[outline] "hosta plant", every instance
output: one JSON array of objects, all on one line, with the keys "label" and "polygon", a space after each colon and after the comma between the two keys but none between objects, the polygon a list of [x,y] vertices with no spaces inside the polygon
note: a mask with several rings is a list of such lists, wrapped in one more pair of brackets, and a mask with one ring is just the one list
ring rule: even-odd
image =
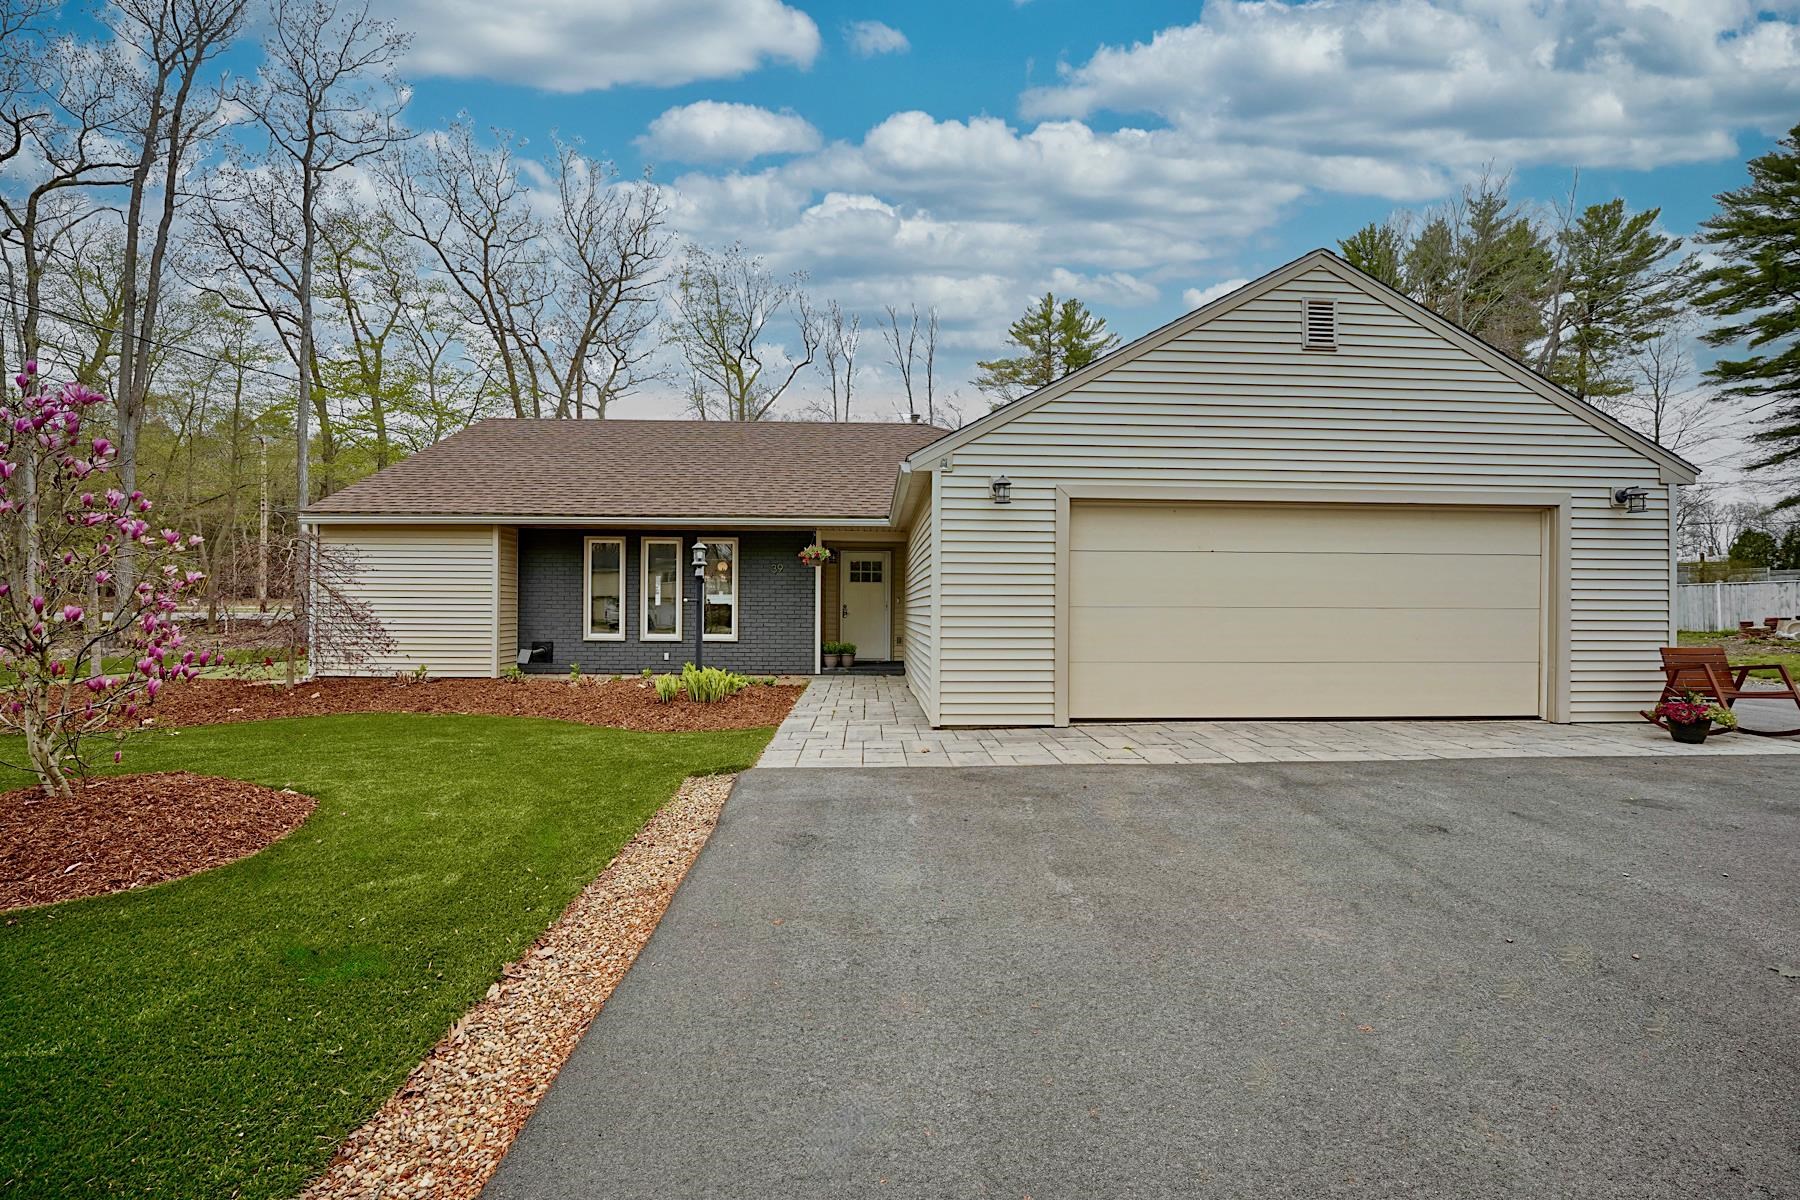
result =
[{"label": "hosta plant", "polygon": [[749,679],[743,675],[713,667],[697,668],[692,663],[684,664],[681,683],[689,698],[699,703],[713,703],[729,698],[749,686]]}]

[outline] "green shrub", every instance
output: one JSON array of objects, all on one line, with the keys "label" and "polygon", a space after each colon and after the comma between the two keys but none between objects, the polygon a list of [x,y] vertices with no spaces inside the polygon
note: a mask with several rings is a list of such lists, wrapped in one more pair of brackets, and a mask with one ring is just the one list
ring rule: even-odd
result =
[{"label": "green shrub", "polygon": [[423,683],[428,681],[429,675],[429,667],[425,664],[419,664],[414,670],[411,677],[413,682],[418,683]]},{"label": "green shrub", "polygon": [[655,698],[660,703],[666,703],[675,699],[682,687],[682,682],[670,673],[654,678]]},{"label": "green shrub", "polygon": [[578,662],[571,662],[569,672],[569,682],[572,684],[578,683],[581,676],[581,670]]},{"label": "green shrub", "polygon": [[644,667],[641,672],[641,676],[646,679],[652,678],[654,674],[653,670],[649,667]]},{"label": "green shrub", "polygon": [[713,703],[726,699],[748,687],[750,682],[746,676],[714,667],[698,668],[689,663],[684,665],[681,683],[691,700],[701,703]]},{"label": "green shrub", "polygon": [[501,678],[508,682],[521,683],[527,679],[527,675],[519,665],[513,664],[504,669],[501,673]]}]

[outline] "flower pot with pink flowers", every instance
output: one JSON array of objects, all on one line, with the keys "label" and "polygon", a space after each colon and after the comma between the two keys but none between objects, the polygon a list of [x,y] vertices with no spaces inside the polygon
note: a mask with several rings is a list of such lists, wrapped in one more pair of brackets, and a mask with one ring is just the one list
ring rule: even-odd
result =
[{"label": "flower pot with pink flowers", "polygon": [[1681,698],[1664,700],[1656,706],[1655,713],[1670,731],[1674,740],[1686,744],[1703,744],[1715,723],[1725,729],[1735,728],[1737,722],[1735,714],[1727,707],[1692,693]]}]

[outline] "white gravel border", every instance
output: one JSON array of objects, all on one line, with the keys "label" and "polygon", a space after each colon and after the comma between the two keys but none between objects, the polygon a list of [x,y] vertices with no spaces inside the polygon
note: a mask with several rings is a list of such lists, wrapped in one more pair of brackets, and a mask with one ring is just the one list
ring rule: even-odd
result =
[{"label": "white gravel border", "polygon": [[477,1197],[535,1106],[648,939],[678,886],[713,830],[737,776],[691,777],[517,962],[507,964],[486,997],[460,1018],[376,1115],[344,1140],[326,1171],[301,1194],[303,1200],[393,1200],[422,1197],[444,1200]]}]

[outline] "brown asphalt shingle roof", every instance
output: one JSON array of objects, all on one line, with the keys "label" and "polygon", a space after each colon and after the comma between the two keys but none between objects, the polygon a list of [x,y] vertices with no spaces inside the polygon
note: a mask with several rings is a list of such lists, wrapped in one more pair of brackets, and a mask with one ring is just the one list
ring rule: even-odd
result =
[{"label": "brown asphalt shingle roof", "polygon": [[903,423],[729,422],[646,420],[489,419],[480,422],[309,507],[308,513],[390,516],[651,517],[723,519],[824,518],[880,519],[887,515],[900,460],[948,432],[928,425]]}]

